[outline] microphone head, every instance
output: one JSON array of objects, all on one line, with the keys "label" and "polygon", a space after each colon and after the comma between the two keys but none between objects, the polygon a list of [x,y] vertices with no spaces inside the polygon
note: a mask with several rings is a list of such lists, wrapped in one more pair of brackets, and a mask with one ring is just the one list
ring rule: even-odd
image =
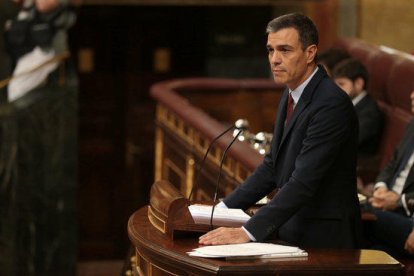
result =
[{"label": "microphone head", "polygon": [[255,135],[254,139],[256,143],[266,144],[270,144],[273,136],[271,133],[264,132],[260,132]]},{"label": "microphone head", "polygon": [[234,123],[235,128],[243,130],[247,130],[249,128],[249,124],[248,120],[244,119],[238,119],[235,123],[235,125]]},{"label": "microphone head", "polygon": [[254,140],[255,138],[255,142],[258,143],[264,143],[266,139],[265,134],[264,132],[260,132],[256,134]]},{"label": "microphone head", "polygon": [[258,132],[254,137],[254,148],[262,155],[266,154],[269,151],[271,142],[273,135],[269,133],[265,132]]},{"label": "microphone head", "polygon": [[[238,135],[238,140],[243,142],[244,141],[247,139],[246,131],[242,130],[244,129],[235,128],[233,131],[233,132],[232,136],[235,137]],[[241,132],[239,135],[240,130]]]}]

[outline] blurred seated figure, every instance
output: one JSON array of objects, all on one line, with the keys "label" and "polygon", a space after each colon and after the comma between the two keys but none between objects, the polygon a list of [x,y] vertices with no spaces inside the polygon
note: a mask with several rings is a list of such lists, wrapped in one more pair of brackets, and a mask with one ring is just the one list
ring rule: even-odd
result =
[{"label": "blurred seated figure", "polygon": [[383,116],[374,98],[369,95],[366,90],[368,81],[368,72],[362,63],[355,59],[351,58],[342,61],[335,66],[332,73],[332,77],[336,84],[344,90],[350,97],[355,107],[359,122],[358,151],[358,156],[372,156],[377,152],[378,144],[381,137],[383,126]]},{"label": "blurred seated figure", "polygon": [[23,0],[21,4],[22,6],[17,16],[6,24],[6,39],[8,50],[16,61],[25,54],[31,51],[36,47],[40,47],[43,51],[48,52],[53,51],[57,54],[61,53],[67,50],[67,31],[74,23],[76,19],[76,15],[71,8],[74,0]]},{"label": "blurred seated figure", "polygon": [[[18,11],[18,4],[11,0],[2,0],[0,3],[0,34],[1,32],[0,39],[0,83],[1,83],[6,79],[10,77],[12,73],[12,62],[8,52],[6,50],[6,45],[4,40],[5,36],[4,37],[6,26],[6,22],[11,19],[15,17]],[[7,101],[6,86],[1,84],[0,85],[0,103],[3,103]]]},{"label": "blurred seated figure", "polygon": [[[372,222],[371,227],[368,232],[368,238],[373,240],[374,246],[387,252],[396,257],[404,256],[408,254],[414,254],[414,233],[413,229],[414,225],[414,125],[414,119],[412,119],[405,130],[404,135],[391,160],[378,176],[376,184],[373,187],[373,193],[369,201],[378,220]],[[410,94],[411,102],[411,110],[414,114],[414,91]]]},{"label": "blurred seated figure", "polygon": [[11,81],[8,88],[8,97],[9,101],[13,101],[43,83],[51,72],[57,68],[58,62],[52,60],[55,58],[65,54],[68,48],[67,43],[67,31],[74,23],[76,18],[75,14],[70,8],[70,0],[24,0],[21,9],[15,19],[10,21],[6,30],[6,39],[9,53],[13,57],[16,64]]},{"label": "blurred seated figure", "polygon": [[324,66],[325,69],[329,76],[332,76],[332,72],[334,67],[340,62],[345,59],[351,58],[351,56],[344,50],[335,48],[331,48],[329,49],[324,51],[319,54],[318,55],[317,59],[320,64]]}]

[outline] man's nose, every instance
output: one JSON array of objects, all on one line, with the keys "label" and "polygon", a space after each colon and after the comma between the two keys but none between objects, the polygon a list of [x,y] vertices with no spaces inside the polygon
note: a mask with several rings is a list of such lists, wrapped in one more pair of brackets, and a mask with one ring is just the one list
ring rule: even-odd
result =
[{"label": "man's nose", "polygon": [[273,64],[280,64],[281,62],[280,54],[276,51],[274,51],[270,57],[270,62]]}]

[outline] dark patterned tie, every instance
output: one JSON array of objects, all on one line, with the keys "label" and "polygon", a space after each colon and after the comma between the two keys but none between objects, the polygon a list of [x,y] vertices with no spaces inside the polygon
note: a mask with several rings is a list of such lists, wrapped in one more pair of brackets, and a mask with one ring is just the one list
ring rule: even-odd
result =
[{"label": "dark patterned tie", "polygon": [[290,92],[289,94],[288,99],[287,111],[286,116],[286,122],[285,122],[287,125],[293,113],[294,101],[292,96]]}]

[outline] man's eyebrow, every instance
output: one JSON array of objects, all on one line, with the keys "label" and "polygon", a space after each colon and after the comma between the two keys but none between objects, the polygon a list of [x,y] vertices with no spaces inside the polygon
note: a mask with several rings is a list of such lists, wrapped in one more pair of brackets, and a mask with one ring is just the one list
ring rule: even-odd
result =
[{"label": "man's eyebrow", "polygon": [[294,47],[288,44],[279,44],[281,45],[276,45],[276,48],[294,48]]},{"label": "man's eyebrow", "polygon": [[277,49],[284,48],[294,48],[294,47],[288,44],[282,44],[274,46],[270,45],[272,44],[267,44],[266,47],[269,48],[279,48]]}]

